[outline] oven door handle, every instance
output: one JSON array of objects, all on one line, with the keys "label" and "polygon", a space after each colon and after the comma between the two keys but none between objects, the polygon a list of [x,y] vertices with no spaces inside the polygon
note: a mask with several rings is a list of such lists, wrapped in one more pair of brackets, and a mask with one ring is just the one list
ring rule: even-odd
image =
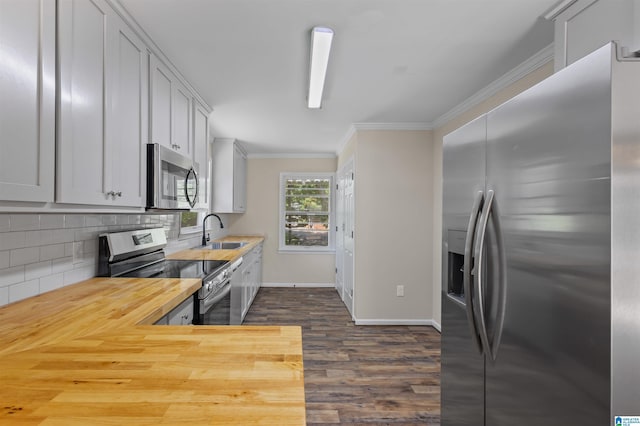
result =
[{"label": "oven door handle", "polygon": [[222,287],[220,291],[216,293],[213,297],[209,297],[202,300],[202,304],[200,312],[203,314],[209,311],[210,308],[221,300],[229,294],[231,287],[230,281],[227,281],[225,285]]}]

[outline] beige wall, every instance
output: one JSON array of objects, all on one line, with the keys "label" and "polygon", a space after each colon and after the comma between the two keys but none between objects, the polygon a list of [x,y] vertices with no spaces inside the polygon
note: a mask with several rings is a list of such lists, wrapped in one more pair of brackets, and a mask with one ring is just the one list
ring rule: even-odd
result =
[{"label": "beige wall", "polygon": [[491,110],[553,74],[553,62],[549,62],[501,91],[488,99],[434,130],[433,135],[434,146],[433,157],[434,186],[433,191],[433,224],[434,234],[432,251],[434,255],[433,260],[433,292],[432,299],[433,303],[432,310],[434,320],[441,324],[441,272],[442,260],[441,256],[442,216],[442,144],[444,136],[466,123]]},{"label": "beige wall", "polygon": [[311,159],[289,158],[268,159],[250,158],[247,163],[247,213],[229,215],[229,234],[260,234],[265,236],[263,255],[263,283],[294,284],[306,283],[335,284],[335,254],[278,254],[279,201],[279,177],[281,172],[336,172],[337,158],[325,158]]},{"label": "beige wall", "polygon": [[[396,320],[429,320],[432,316],[432,264],[433,255],[432,208],[433,192],[432,149],[432,133],[428,131],[385,131],[361,130],[348,143],[340,156],[340,164],[345,163],[352,154],[355,159],[355,233],[355,298],[354,315],[357,321]],[[396,297],[396,285],[404,285],[405,297]]]}]

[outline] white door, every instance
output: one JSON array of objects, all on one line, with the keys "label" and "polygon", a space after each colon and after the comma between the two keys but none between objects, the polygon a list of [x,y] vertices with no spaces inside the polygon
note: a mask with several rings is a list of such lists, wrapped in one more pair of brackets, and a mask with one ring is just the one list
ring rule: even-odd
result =
[{"label": "white door", "polygon": [[102,0],[83,1],[61,0],[58,3],[58,45],[60,84],[59,130],[57,145],[57,183],[56,200],[60,202],[90,204],[110,204],[113,198],[110,193],[114,189],[109,187],[104,171],[109,129],[106,124],[108,119],[112,79],[108,75],[107,61],[109,36],[112,32],[114,11]]},{"label": "white door", "polygon": [[344,229],[345,225],[344,208],[344,174],[343,170],[340,170],[337,175],[336,204],[336,275],[336,289],[342,300],[344,300],[344,296],[343,292],[344,288],[343,278],[344,274]]},{"label": "white door", "polygon": [[1,0],[0,6],[0,90],[2,97],[0,103],[0,127],[2,136],[0,144],[0,200],[50,202],[54,200],[55,130],[55,29],[56,13],[54,0]]},{"label": "white door", "polygon": [[106,179],[115,194],[113,204],[125,206],[140,207],[145,206],[145,194],[146,152],[148,109],[148,55],[144,44],[121,19],[116,18],[117,30],[114,37],[112,59],[114,81],[112,85],[113,90],[111,112],[109,148],[107,152]]},{"label": "white door", "polygon": [[343,262],[343,268],[344,302],[352,316],[354,315],[354,300],[355,296],[354,281],[354,265],[355,231],[355,199],[354,195],[355,179],[354,166],[352,161],[345,166],[344,173],[344,184],[343,201],[344,212],[343,251],[344,255]]}]

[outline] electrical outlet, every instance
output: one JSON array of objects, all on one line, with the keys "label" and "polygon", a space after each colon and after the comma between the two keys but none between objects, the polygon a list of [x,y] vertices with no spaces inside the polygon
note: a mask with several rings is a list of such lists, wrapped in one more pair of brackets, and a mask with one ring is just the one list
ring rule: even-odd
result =
[{"label": "electrical outlet", "polygon": [[397,291],[396,293],[397,297],[404,297],[404,286],[402,285],[397,285]]}]

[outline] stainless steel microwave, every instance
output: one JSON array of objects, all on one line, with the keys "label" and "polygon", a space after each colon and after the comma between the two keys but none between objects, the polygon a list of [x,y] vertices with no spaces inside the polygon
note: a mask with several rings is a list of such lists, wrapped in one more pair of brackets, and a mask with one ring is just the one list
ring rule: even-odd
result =
[{"label": "stainless steel microwave", "polygon": [[163,146],[156,143],[147,144],[147,210],[189,210],[194,207],[198,199],[198,179],[194,163],[191,159]]}]

